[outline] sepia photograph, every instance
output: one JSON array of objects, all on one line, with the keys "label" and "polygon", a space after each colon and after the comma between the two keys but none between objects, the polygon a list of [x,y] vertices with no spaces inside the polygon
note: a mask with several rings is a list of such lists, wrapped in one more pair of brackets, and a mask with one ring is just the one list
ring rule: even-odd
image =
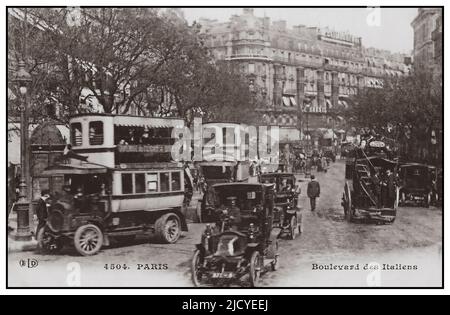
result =
[{"label": "sepia photograph", "polygon": [[[7,132],[6,153],[7,182],[6,289],[68,288],[264,288],[444,288],[443,153],[443,7],[301,7],[224,6],[220,7],[159,7],[125,6],[5,7]],[[266,300],[243,305],[231,300],[230,308],[270,308]],[[201,307],[189,299],[185,309]]]}]

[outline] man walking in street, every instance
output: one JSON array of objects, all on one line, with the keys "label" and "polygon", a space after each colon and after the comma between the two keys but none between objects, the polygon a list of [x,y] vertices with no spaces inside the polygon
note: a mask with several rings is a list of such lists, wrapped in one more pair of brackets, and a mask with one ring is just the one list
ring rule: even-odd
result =
[{"label": "man walking in street", "polygon": [[50,195],[49,190],[45,189],[41,191],[41,196],[39,200],[38,201],[36,211],[36,215],[38,219],[38,224],[35,235],[37,236],[38,232],[41,228],[45,226],[48,215],[47,205],[47,201],[50,197]]},{"label": "man walking in street", "polygon": [[320,183],[315,180],[315,176],[313,175],[311,175],[311,180],[308,184],[307,189],[307,195],[310,199],[311,211],[315,211],[316,205],[316,197],[317,199],[320,195]]}]

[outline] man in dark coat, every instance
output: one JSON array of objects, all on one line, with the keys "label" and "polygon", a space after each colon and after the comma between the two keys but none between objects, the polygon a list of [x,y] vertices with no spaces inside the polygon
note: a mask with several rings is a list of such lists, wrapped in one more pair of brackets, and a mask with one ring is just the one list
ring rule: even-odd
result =
[{"label": "man in dark coat", "polygon": [[36,237],[39,230],[46,225],[46,221],[48,216],[47,204],[47,200],[51,197],[50,196],[49,190],[45,189],[41,191],[41,196],[38,201],[36,211],[36,215],[38,219],[38,225],[36,231]]},{"label": "man in dark coat", "polygon": [[387,178],[387,187],[388,203],[387,207],[393,207],[394,205],[395,200],[396,196],[396,179],[394,174],[389,168],[386,172]]},{"label": "man in dark coat", "polygon": [[311,211],[315,211],[316,205],[316,197],[317,199],[320,195],[320,184],[315,180],[315,176],[313,175],[311,175],[311,180],[308,184],[307,189],[307,195],[310,199]]}]

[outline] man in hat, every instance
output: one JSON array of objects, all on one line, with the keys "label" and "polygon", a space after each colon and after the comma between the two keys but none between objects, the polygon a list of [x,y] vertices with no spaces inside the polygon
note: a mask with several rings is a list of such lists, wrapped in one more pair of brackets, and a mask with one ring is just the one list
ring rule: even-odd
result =
[{"label": "man in hat", "polygon": [[316,197],[317,199],[320,195],[320,186],[319,182],[315,180],[315,176],[313,175],[311,175],[311,180],[308,184],[307,189],[307,195],[310,199],[311,211],[315,211],[316,205]]},{"label": "man in hat", "polygon": [[36,214],[38,221],[38,223],[35,235],[37,236],[39,230],[45,226],[46,225],[46,221],[48,217],[47,201],[50,197],[50,193],[48,189],[45,189],[41,191],[41,196],[38,201],[37,203]]},{"label": "man in hat", "polygon": [[235,225],[241,222],[241,215],[240,210],[237,206],[236,204],[237,202],[237,197],[236,197],[232,196],[234,197],[229,197],[227,198],[227,202],[229,206],[228,208],[230,217]]}]

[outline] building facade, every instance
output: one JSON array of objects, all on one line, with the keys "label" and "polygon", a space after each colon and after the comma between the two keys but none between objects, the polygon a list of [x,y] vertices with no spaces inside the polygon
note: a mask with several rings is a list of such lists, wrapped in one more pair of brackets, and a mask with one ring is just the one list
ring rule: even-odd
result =
[{"label": "building facade", "polygon": [[256,17],[252,8],[243,8],[243,15],[233,15],[228,22],[205,19],[199,19],[206,44],[215,60],[225,60],[236,64],[249,80],[249,86],[257,86],[266,106],[260,110],[265,124],[282,126],[280,138],[288,140],[299,140],[321,128],[338,128],[341,121],[333,115],[334,110],[342,106],[346,107],[351,96],[358,93],[358,89],[365,87],[382,88],[385,76],[401,76],[409,73],[409,68],[404,62],[404,55],[391,53],[387,51],[371,48],[365,48],[362,44],[362,39],[347,33],[301,25],[288,28],[286,21],[271,21],[269,17]]},{"label": "building facade", "polygon": [[414,68],[418,70],[430,71],[432,72],[436,70],[436,67],[440,67],[442,59],[442,10],[439,8],[419,8],[418,13],[414,20],[410,23],[414,31],[414,51],[413,55],[414,59]]}]

